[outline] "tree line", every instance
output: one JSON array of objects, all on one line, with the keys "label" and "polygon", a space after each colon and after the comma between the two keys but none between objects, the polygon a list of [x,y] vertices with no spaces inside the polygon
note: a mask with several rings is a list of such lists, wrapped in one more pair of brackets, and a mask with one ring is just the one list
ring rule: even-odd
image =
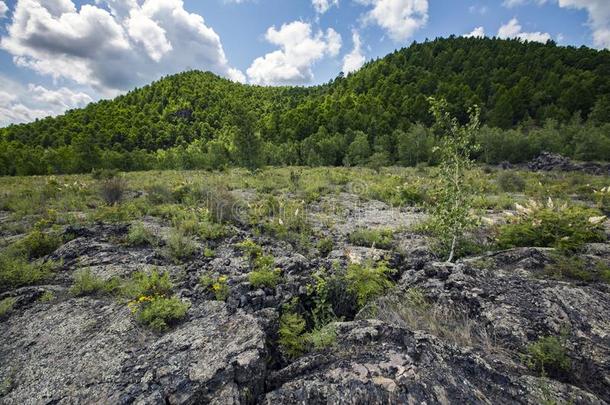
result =
[{"label": "tree line", "polygon": [[433,122],[428,96],[446,100],[448,111],[462,123],[467,122],[469,105],[480,106],[482,127],[477,137],[481,147],[475,158],[488,163],[527,161],[544,150],[553,151],[581,160],[607,160],[610,153],[610,52],[514,40],[451,37],[418,43],[366,64],[361,70],[347,76],[341,75],[326,84],[312,87],[262,87],[234,83],[207,72],[191,71],[168,77],[110,101],[104,100],[60,116],[0,129],[0,175],[19,175],[87,172],[95,168],[114,168],[122,170],[219,168],[235,165],[254,168],[263,165],[399,165],[435,164],[432,149],[439,141],[431,126]]}]

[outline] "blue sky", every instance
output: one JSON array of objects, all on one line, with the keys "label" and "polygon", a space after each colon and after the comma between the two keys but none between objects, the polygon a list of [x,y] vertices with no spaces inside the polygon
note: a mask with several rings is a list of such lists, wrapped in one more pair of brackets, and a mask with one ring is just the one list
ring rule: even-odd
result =
[{"label": "blue sky", "polygon": [[551,39],[562,45],[584,45],[600,48],[610,48],[610,0],[602,0],[317,0],[0,0],[0,121],[0,126],[56,114],[101,98],[109,98],[156,79],[189,68],[210,70],[236,81],[267,85],[295,84],[306,85],[326,82],[342,71],[355,71],[364,61],[379,57],[416,41],[451,35],[477,35],[513,37],[544,42]]}]

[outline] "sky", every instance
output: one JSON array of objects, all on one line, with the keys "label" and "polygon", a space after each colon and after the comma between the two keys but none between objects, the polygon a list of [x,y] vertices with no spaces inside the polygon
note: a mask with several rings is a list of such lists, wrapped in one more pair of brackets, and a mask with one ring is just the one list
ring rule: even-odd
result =
[{"label": "sky", "polygon": [[545,42],[550,39],[559,44],[610,49],[610,0],[205,0],[0,0],[0,127],[62,113],[68,109],[82,107],[93,101],[114,97],[167,75],[190,69],[208,70],[238,82],[262,85],[311,85],[323,83],[335,77],[342,71],[347,74],[360,68],[365,62],[406,46],[413,42],[449,36],[488,36]]}]

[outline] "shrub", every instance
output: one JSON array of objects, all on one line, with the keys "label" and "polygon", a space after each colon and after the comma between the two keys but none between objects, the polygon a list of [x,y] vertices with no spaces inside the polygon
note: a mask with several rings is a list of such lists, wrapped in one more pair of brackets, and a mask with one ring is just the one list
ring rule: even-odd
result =
[{"label": "shrub", "polygon": [[260,246],[250,239],[248,239],[236,245],[244,252],[244,256],[248,261],[252,265],[256,259],[262,255],[263,253],[262,247]]},{"label": "shrub", "polygon": [[55,295],[50,291],[45,291],[39,298],[38,300],[41,302],[49,302],[55,299]]},{"label": "shrub", "polygon": [[376,247],[382,249],[391,249],[393,246],[393,231],[389,229],[366,229],[357,229],[349,235],[349,240],[353,245],[368,247]]},{"label": "shrub", "polygon": [[228,279],[226,276],[213,277],[209,275],[205,274],[200,278],[200,283],[203,288],[214,293],[216,300],[221,301],[225,301],[228,297],[230,293],[230,289],[227,283]]},{"label": "shrub", "polygon": [[8,297],[1,300],[0,301],[0,318],[4,317],[5,316],[10,313],[10,312],[13,308],[17,300],[13,297]]},{"label": "shrub", "polygon": [[133,299],[127,304],[138,321],[148,326],[154,330],[160,332],[164,331],[172,325],[184,318],[189,307],[187,303],[182,302],[178,297],[172,295],[172,291],[173,287],[167,272],[159,273],[156,269],[150,273],[138,272],[132,275],[131,279],[123,288],[123,293]]},{"label": "shrub", "polygon": [[170,234],[167,243],[167,248],[170,256],[179,261],[188,259],[193,255],[196,249],[196,245],[194,241],[185,235],[182,231],[178,230],[173,230]]},{"label": "shrub", "polygon": [[131,225],[126,240],[127,244],[131,246],[138,246],[153,245],[156,241],[155,235],[149,230],[140,222],[138,222]]},{"label": "shrub", "polygon": [[571,362],[569,358],[563,341],[559,338],[555,336],[548,336],[540,338],[535,342],[528,345],[526,351],[526,364],[532,370],[544,376],[549,376],[557,378],[563,378],[571,370]]},{"label": "shrub", "polygon": [[20,255],[31,260],[45,256],[53,252],[61,245],[62,241],[60,237],[54,234],[45,233],[37,229],[34,230],[26,236],[9,247],[9,252],[16,255]]},{"label": "shrub", "polygon": [[497,179],[497,183],[501,190],[505,192],[522,192],[525,190],[526,184],[525,180],[518,174],[512,171],[503,171],[498,174]]},{"label": "shrub", "polygon": [[273,269],[266,267],[257,270],[251,271],[248,275],[248,279],[252,286],[256,288],[266,287],[270,288],[274,288],[278,284],[281,277],[281,271],[278,269]]},{"label": "shrub", "polygon": [[304,334],[303,338],[307,350],[319,350],[333,346],[336,342],[336,328],[334,324],[328,324],[320,328],[317,328],[308,333]]},{"label": "shrub", "polygon": [[291,358],[297,357],[303,353],[305,349],[305,344],[302,336],[305,330],[306,323],[304,318],[299,314],[292,312],[285,312],[280,319],[280,324],[278,332],[279,337],[278,341],[281,351],[287,356]]},{"label": "shrub", "polygon": [[333,250],[334,246],[334,242],[332,238],[327,237],[320,240],[319,241],[317,245],[318,250],[322,256],[326,257]]},{"label": "shrub", "polygon": [[348,287],[356,296],[357,300],[359,306],[363,306],[372,298],[379,295],[394,285],[390,277],[395,271],[390,269],[385,262],[381,262],[376,265],[368,264],[359,264],[353,263],[348,266],[346,276]]},{"label": "shrub", "polygon": [[123,199],[126,189],[126,184],[125,179],[118,177],[107,179],[102,181],[100,185],[100,194],[102,199],[106,204],[110,205],[114,205],[118,203]]},{"label": "shrub", "polygon": [[148,326],[152,329],[158,332],[162,332],[185,317],[189,306],[188,304],[183,302],[177,297],[171,297],[169,298],[157,296],[155,297],[140,297],[139,301],[139,308],[135,311],[138,321]]},{"label": "shrub", "polygon": [[0,256],[0,291],[23,286],[35,284],[48,278],[56,267],[56,263],[51,261],[30,263],[24,258],[17,256],[13,256],[3,252]]},{"label": "shrub", "polygon": [[71,286],[70,291],[73,295],[78,296],[98,294],[112,294],[118,292],[121,286],[120,280],[116,278],[113,278],[106,280],[93,274],[90,269],[82,269],[75,273],[73,285]]},{"label": "shrub", "polygon": [[578,206],[557,206],[550,200],[545,204],[540,204],[532,201],[526,206],[517,205],[518,214],[510,223],[499,227],[497,240],[498,248],[503,249],[532,246],[543,247],[551,247],[566,251],[574,251],[580,249],[585,243],[596,242],[603,242],[606,238],[603,226],[604,217],[600,216],[598,211]]},{"label": "shrub", "polygon": [[142,296],[166,296],[171,295],[173,287],[171,281],[167,272],[160,273],[156,270],[151,271],[153,272],[148,273],[141,271],[134,273],[131,278],[123,287],[123,294],[129,298],[136,299]]}]

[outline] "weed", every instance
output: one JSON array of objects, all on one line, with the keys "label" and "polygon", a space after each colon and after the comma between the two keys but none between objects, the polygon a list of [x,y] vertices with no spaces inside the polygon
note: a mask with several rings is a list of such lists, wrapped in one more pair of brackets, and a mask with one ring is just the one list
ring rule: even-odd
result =
[{"label": "weed", "polygon": [[248,275],[248,279],[252,286],[256,288],[266,287],[270,288],[274,288],[279,282],[281,277],[281,269],[274,269],[264,266],[264,267],[251,271]]},{"label": "weed", "polygon": [[169,255],[176,260],[179,261],[185,260],[191,257],[194,253],[197,247],[194,241],[183,233],[182,231],[174,229],[170,234],[167,241],[167,247]]},{"label": "weed", "polygon": [[496,180],[498,185],[502,191],[507,192],[523,192],[526,186],[526,182],[520,175],[513,171],[501,171],[497,176]]},{"label": "weed", "polygon": [[18,256],[17,257],[3,252],[0,256],[0,291],[12,288],[35,284],[48,278],[57,266],[57,263],[51,261],[30,263],[25,259]]},{"label": "weed", "polygon": [[49,302],[54,300],[55,299],[55,295],[50,291],[46,291],[37,299],[41,302]]},{"label": "weed", "polygon": [[152,245],[156,243],[156,238],[154,234],[144,226],[144,224],[140,222],[135,222],[137,223],[132,224],[127,235],[126,240],[127,244],[131,246],[139,246]]},{"label": "weed", "polygon": [[95,275],[94,275],[90,269],[81,269],[76,272],[74,276],[74,282],[70,289],[71,294],[78,296],[101,294],[113,294],[118,292],[121,287],[121,282],[118,278],[113,278],[106,280]]},{"label": "weed", "polygon": [[305,351],[305,343],[302,336],[305,330],[306,323],[304,318],[299,314],[292,312],[285,312],[280,319],[280,324],[278,333],[279,337],[278,342],[283,353],[291,358],[297,357]]},{"label": "weed", "polygon": [[139,308],[136,312],[136,318],[142,323],[147,325],[152,329],[158,332],[166,331],[171,325],[176,323],[185,317],[188,309],[189,305],[183,302],[177,297],[165,297],[155,296],[153,297],[142,297],[138,300]]},{"label": "weed", "polygon": [[20,255],[31,260],[45,256],[53,252],[61,245],[62,241],[60,237],[54,234],[49,233],[45,233],[35,228],[32,232],[9,247],[9,252],[15,255]]}]

